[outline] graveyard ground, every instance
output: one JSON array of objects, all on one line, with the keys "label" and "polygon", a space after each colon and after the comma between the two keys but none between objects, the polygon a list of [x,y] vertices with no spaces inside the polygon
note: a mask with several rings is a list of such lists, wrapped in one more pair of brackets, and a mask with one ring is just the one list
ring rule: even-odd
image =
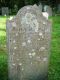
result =
[{"label": "graveyard ground", "polygon": [[[52,17],[53,22],[52,29],[52,33],[51,46],[51,51],[50,49],[51,55],[50,59],[49,72],[49,77],[48,75],[49,79],[47,80],[60,80],[60,16],[54,16],[56,17]],[[8,77],[8,68],[7,63],[8,55],[6,47],[6,21],[7,17],[1,17],[0,15],[0,80],[8,80],[7,75]]]}]

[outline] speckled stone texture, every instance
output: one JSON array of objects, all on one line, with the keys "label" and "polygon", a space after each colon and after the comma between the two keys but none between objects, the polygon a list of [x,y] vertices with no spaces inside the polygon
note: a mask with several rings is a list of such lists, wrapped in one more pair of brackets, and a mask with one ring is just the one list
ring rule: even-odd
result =
[{"label": "speckled stone texture", "polygon": [[43,17],[42,13],[39,8],[35,5],[31,6],[26,6],[19,10],[16,16],[11,20],[12,19],[8,20],[7,21],[7,40],[8,56],[8,66],[9,76],[9,80],[47,80],[48,68],[50,54],[49,52],[50,46],[51,30],[51,22],[45,18]]}]

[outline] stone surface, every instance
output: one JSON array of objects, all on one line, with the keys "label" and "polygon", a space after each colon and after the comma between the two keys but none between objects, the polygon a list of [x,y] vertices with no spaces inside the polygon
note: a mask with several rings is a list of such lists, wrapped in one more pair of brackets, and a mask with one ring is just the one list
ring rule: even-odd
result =
[{"label": "stone surface", "polygon": [[42,4],[40,2],[38,6],[40,10],[42,13]]},{"label": "stone surface", "polygon": [[60,4],[58,4],[58,12],[60,12]]},{"label": "stone surface", "polygon": [[49,18],[49,14],[46,12],[42,12],[43,16],[47,19]]},{"label": "stone surface", "polygon": [[50,46],[51,30],[51,22],[49,21],[44,17],[43,17],[42,13],[36,5],[32,5],[34,6],[26,6],[19,10],[19,11],[16,16],[12,19],[12,18],[9,20],[7,20],[7,40],[8,54],[9,52],[8,57],[9,57],[8,60],[9,77],[9,80],[47,80],[48,66],[50,54],[49,52]]},{"label": "stone surface", "polygon": [[9,14],[9,10],[8,7],[2,7],[2,15],[8,15]]},{"label": "stone surface", "polygon": [[52,8],[50,6],[46,5],[44,7],[44,12],[47,12],[49,16],[52,16]]}]

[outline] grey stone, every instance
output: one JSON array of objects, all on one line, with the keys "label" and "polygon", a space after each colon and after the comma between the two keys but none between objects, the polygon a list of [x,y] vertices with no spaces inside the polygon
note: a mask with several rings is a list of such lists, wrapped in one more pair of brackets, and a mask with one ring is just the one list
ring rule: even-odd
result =
[{"label": "grey stone", "polygon": [[2,7],[2,15],[9,15],[9,11],[8,7]]},{"label": "grey stone", "polygon": [[58,12],[60,12],[60,4],[58,4]]},{"label": "grey stone", "polygon": [[43,17],[42,13],[36,5],[32,5],[34,6],[26,6],[19,10],[16,16],[12,19],[12,18],[9,20],[7,20],[7,41],[8,57],[8,64],[9,76],[9,80],[47,80],[48,69],[49,61],[50,54],[49,52],[50,46],[51,30],[51,22],[45,18]]},{"label": "grey stone", "polygon": [[44,7],[44,12],[46,12],[50,15],[48,16],[52,16],[52,8],[50,6],[46,5]]},{"label": "grey stone", "polygon": [[38,6],[40,10],[42,13],[42,4],[40,2]]}]

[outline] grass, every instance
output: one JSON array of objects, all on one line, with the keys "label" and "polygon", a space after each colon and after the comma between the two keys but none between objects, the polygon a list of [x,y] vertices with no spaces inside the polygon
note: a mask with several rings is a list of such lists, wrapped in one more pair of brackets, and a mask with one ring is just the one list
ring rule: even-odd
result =
[{"label": "grass", "polygon": [[1,17],[0,15],[0,80],[8,80],[8,72],[7,67],[8,69],[7,62],[7,58],[6,45],[6,19],[8,18],[4,17]]},{"label": "grass", "polygon": [[60,80],[60,16],[54,16],[56,17],[52,17],[53,22],[52,29],[52,33],[51,46],[51,56],[50,60],[49,73],[49,80]]},{"label": "grass", "polygon": [[[52,17],[53,23],[52,29],[52,33],[51,46],[51,51],[50,49],[51,55],[50,60],[49,71],[48,80],[60,80],[60,16],[54,16],[56,17]],[[6,48],[6,21],[7,17],[1,17],[0,15],[0,80],[8,80],[8,69],[7,60],[8,58]]]}]

